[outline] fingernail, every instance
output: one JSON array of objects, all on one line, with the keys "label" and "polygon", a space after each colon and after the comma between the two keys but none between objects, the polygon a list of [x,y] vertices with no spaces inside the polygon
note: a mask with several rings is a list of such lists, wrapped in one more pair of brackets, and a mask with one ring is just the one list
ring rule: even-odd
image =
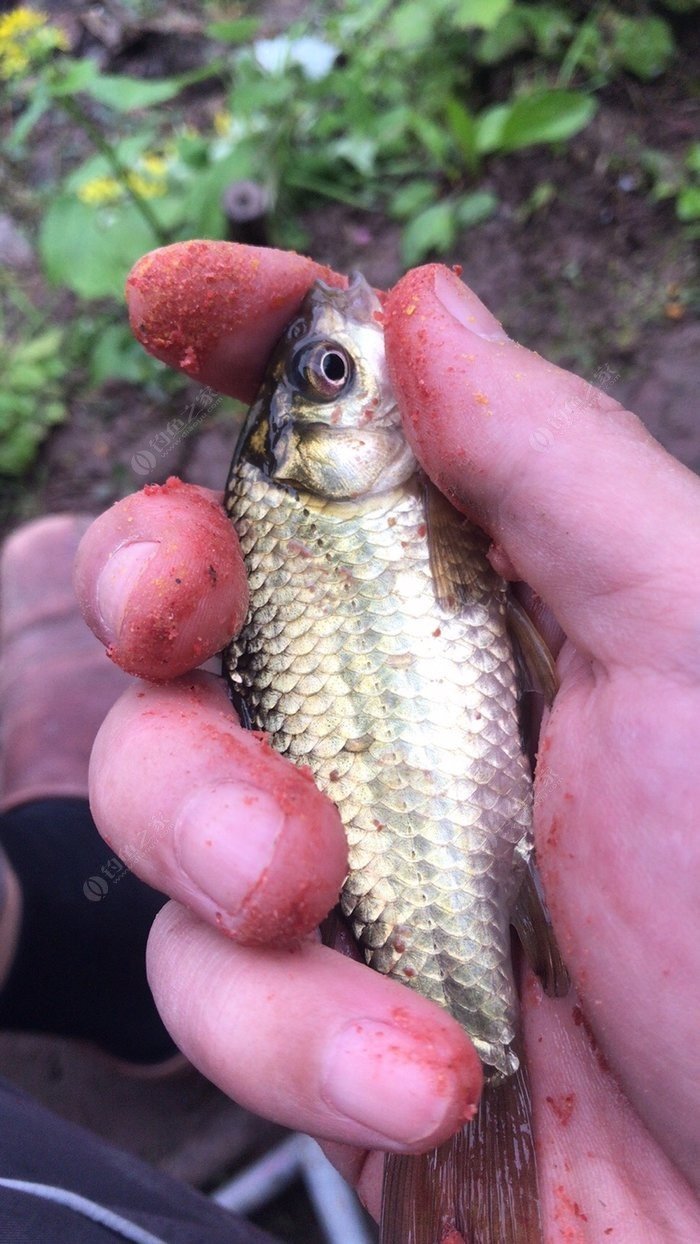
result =
[{"label": "fingernail", "polygon": [[101,571],[97,583],[97,607],[106,632],[102,638],[108,642],[115,643],[119,636],[124,615],[132,593],[139,580],[144,569],[159,548],[158,542],[146,541],[137,541],[122,546],[115,551]]},{"label": "fingernail", "polygon": [[[395,1142],[412,1145],[430,1139],[444,1123],[448,1115],[456,1121],[455,1096],[460,1090],[453,1070],[448,1067],[423,1062],[417,1057],[415,1039],[389,1024],[370,1019],[363,1019],[346,1025],[335,1038],[329,1050],[322,1085],[322,1094],[327,1104],[345,1116]],[[463,1113],[469,1118],[470,1111],[467,1104]]]},{"label": "fingernail", "polygon": [[497,319],[459,278],[447,269],[440,269],[435,276],[435,294],[438,300],[452,317],[477,336],[490,341],[505,341],[510,340]]},{"label": "fingernail", "polygon": [[236,916],[249,893],[260,884],[261,878],[272,859],[284,822],[284,816],[277,802],[254,786],[241,782],[226,782],[198,789],[187,799],[174,825],[175,854],[181,869],[197,889],[228,914]]}]

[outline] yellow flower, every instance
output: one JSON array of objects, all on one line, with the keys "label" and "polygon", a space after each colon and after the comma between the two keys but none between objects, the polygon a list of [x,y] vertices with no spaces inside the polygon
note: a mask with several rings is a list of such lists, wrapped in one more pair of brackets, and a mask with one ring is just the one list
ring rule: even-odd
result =
[{"label": "yellow flower", "polygon": [[168,167],[167,160],[157,153],[146,153],[138,159],[136,169],[126,174],[123,180],[110,175],[97,176],[83,183],[77,190],[77,197],[85,204],[97,207],[113,203],[123,198],[128,188],[141,198],[147,199],[161,197],[167,193],[168,185],[167,179]]},{"label": "yellow flower", "polygon": [[147,199],[165,196],[168,189],[168,164],[166,159],[160,154],[153,152],[146,152],[138,160],[136,170],[129,174],[127,180],[129,186],[139,197]]},{"label": "yellow flower", "polygon": [[162,178],[166,176],[168,168],[167,162],[162,156],[155,153],[145,153],[140,160],[140,165],[151,175],[155,178]]},{"label": "yellow flower", "polygon": [[19,37],[23,37],[47,24],[48,18],[45,13],[21,6],[0,18],[0,46],[4,41],[15,40]]},{"label": "yellow flower", "polygon": [[140,197],[147,199],[161,197],[167,193],[167,184],[165,180],[155,181],[143,176],[142,174],[135,172],[129,174],[127,179],[129,187]]},{"label": "yellow flower", "polygon": [[84,203],[91,206],[100,206],[114,202],[123,196],[123,188],[115,177],[108,176],[98,176],[88,181],[79,187],[77,191],[77,197]]},{"label": "yellow flower", "polygon": [[41,61],[54,50],[68,50],[68,43],[65,33],[59,28],[49,24],[47,14],[37,10],[21,6],[0,17],[0,79],[8,80],[23,75],[30,66]]},{"label": "yellow flower", "polygon": [[230,133],[232,120],[231,115],[225,111],[221,110],[216,112],[213,118],[213,124],[216,134],[222,137],[226,137]]}]

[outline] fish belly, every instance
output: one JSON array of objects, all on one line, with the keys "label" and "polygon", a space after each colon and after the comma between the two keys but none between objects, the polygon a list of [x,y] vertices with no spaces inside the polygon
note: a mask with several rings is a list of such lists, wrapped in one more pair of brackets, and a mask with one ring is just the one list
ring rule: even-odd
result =
[{"label": "fish belly", "polygon": [[370,966],[411,986],[448,1009],[469,1033],[484,1061],[504,1075],[519,1065],[512,1047],[517,1025],[517,1003],[511,966],[509,916],[531,842],[531,782],[519,735],[515,668],[505,623],[505,588],[485,560],[481,542],[475,538],[472,598],[457,611],[440,605],[434,591],[420,482],[363,503],[330,504],[281,489],[244,461],[231,482],[228,502],[241,542],[249,577],[251,604],[245,628],[227,655],[228,672],[256,727],[267,731],[275,748],[310,768],[319,786],[337,805],[349,839],[350,868],[341,903]]}]

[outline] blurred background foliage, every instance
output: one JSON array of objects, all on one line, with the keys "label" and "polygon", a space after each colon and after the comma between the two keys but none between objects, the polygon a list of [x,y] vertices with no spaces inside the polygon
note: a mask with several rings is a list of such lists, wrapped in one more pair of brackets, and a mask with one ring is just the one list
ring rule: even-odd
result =
[{"label": "blurred background foliage", "polygon": [[[152,43],[167,32],[197,33],[196,64],[162,74],[157,55],[135,72],[119,69],[119,55],[97,55],[70,6],[53,5],[49,13],[21,6],[0,17],[0,170],[4,202],[32,240],[44,282],[35,299],[12,268],[2,271],[0,336],[0,473],[20,477],[31,465],[47,431],[64,417],[73,397],[116,379],[139,386],[156,403],[180,384],[134,346],[123,319],[122,287],[129,268],[142,252],[182,238],[230,236],[223,195],[232,182],[251,181],[261,187],[267,207],[269,241],[280,246],[308,247],[303,218],[309,210],[332,202],[356,213],[381,213],[400,228],[400,261],[404,268],[451,251],[459,235],[497,215],[501,202],[491,174],[524,150],[546,146],[560,151],[590,124],[610,84],[653,82],[672,70],[684,26],[700,0],[667,0],[657,3],[539,3],[520,0],[356,0],[295,6],[295,20],[271,22],[252,4],[166,5],[153,0],[120,0],[114,22],[150,30]],[[680,152],[639,145],[624,172],[650,201],[671,205],[678,229],[697,234],[700,211],[700,143],[689,141]],[[547,208],[558,188],[544,179],[518,207],[524,218]],[[52,144],[54,149],[37,160],[36,143]]]}]

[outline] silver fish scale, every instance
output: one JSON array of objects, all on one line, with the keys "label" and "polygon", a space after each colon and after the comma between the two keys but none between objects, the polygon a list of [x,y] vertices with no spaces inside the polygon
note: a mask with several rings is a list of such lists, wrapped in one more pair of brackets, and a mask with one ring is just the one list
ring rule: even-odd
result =
[{"label": "silver fish scale", "polygon": [[267,479],[250,462],[240,462],[226,498],[240,538],[249,576],[251,606],[245,629],[228,652],[228,668],[257,726],[267,731],[275,748],[311,768],[319,785],[338,806],[350,843],[350,870],[341,903],[371,966],[412,986],[445,1007],[466,1027],[484,1061],[507,1075],[518,1066],[511,1048],[518,1013],[510,961],[509,913],[520,877],[518,858],[529,850],[532,786],[518,735],[515,669],[505,626],[505,590],[474,545],[473,601],[457,615],[435,601],[421,490],[417,482],[361,503],[332,504],[299,497]]}]

